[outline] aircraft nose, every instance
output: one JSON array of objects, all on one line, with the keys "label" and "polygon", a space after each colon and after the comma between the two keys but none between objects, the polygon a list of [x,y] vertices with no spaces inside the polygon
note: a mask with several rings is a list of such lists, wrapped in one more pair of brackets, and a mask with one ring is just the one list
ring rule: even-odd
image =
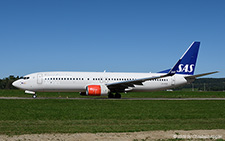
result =
[{"label": "aircraft nose", "polygon": [[19,81],[17,80],[12,83],[13,86],[18,88],[19,86]]}]

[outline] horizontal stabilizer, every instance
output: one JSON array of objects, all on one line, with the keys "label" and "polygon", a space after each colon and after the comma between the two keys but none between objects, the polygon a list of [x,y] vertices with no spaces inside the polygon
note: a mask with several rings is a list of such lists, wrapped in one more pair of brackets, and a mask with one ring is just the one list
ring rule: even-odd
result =
[{"label": "horizontal stabilizer", "polygon": [[192,78],[190,79],[194,78],[192,79],[199,77],[212,74],[217,73],[220,71],[215,71],[213,72],[206,73],[195,75],[186,76],[185,78]]}]

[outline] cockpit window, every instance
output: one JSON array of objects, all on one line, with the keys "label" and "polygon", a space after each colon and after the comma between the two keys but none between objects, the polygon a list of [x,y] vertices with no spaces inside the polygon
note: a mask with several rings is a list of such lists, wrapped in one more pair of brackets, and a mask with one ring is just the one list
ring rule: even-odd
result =
[{"label": "cockpit window", "polygon": [[23,77],[24,80],[26,80],[30,78],[31,77]]}]

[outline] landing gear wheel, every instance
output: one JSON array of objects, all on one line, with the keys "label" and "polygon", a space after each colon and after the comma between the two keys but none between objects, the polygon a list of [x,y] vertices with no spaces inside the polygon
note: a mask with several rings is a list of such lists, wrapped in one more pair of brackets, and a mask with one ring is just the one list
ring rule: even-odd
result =
[{"label": "landing gear wheel", "polygon": [[35,99],[37,96],[35,93],[32,97]]},{"label": "landing gear wheel", "polygon": [[121,98],[121,94],[117,93],[115,94],[115,98]]},{"label": "landing gear wheel", "polygon": [[111,93],[109,93],[108,98],[115,98],[115,96]]}]

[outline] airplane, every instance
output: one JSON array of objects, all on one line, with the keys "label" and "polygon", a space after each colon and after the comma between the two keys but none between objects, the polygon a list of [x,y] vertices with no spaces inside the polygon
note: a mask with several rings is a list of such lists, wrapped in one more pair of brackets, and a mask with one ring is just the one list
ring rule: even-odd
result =
[{"label": "airplane", "polygon": [[42,72],[34,73],[26,75],[20,79],[12,83],[12,85],[20,89],[25,90],[25,93],[33,95],[33,99],[37,97],[36,92],[80,92],[80,95],[95,96],[108,96],[108,98],[122,98],[120,93],[129,92],[146,92],[164,90],[174,88],[186,84],[193,82],[197,77],[218,73],[218,71],[194,75],[198,53],[200,45],[200,42],[194,41],[186,51],[171,69],[164,70],[157,73],[132,73],[110,72],[53,72]]}]

